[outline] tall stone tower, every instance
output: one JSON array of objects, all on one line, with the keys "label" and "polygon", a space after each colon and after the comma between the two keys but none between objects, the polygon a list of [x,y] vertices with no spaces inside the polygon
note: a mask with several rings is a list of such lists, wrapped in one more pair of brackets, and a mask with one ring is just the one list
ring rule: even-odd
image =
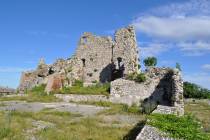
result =
[{"label": "tall stone tower", "polygon": [[136,38],[135,30],[133,26],[128,26],[127,28],[123,28],[116,31],[115,36],[115,44],[113,50],[113,60],[115,64],[118,63],[120,62],[118,61],[122,61],[122,62],[124,66],[124,73],[125,75],[131,73],[137,72],[138,74],[139,68],[139,61],[138,48]]},{"label": "tall stone tower", "polygon": [[114,40],[110,37],[102,37],[94,35],[90,33],[84,33],[80,39],[76,53],[75,57],[76,62],[75,65],[79,71],[75,72],[80,75],[80,79],[83,80],[86,85],[96,82],[100,82],[102,83],[109,82],[118,78],[121,78],[126,75],[130,73],[134,73],[134,72],[138,73],[139,69],[139,63],[138,50],[135,31],[132,26],[128,26],[128,27],[117,30],[115,34]]}]

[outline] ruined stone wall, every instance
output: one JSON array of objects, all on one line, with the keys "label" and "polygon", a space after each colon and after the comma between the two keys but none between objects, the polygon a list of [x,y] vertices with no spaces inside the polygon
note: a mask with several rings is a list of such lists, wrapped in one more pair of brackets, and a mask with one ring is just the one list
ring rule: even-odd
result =
[{"label": "ruined stone wall", "polygon": [[134,27],[130,26],[129,27],[120,29],[116,31],[115,36],[115,43],[113,51],[113,60],[115,64],[118,62],[118,58],[122,58],[123,63],[125,68],[124,74],[127,74],[135,72],[139,72],[139,58],[138,49]]},{"label": "ruined stone wall", "polygon": [[82,80],[86,86],[91,85],[98,82],[103,83],[109,82],[116,78],[114,74],[118,75],[117,78],[123,77],[123,75],[118,76],[119,68],[119,57],[123,61],[120,63],[123,67],[124,74],[132,73],[139,71],[138,66],[138,53],[137,48],[138,50],[136,38],[135,31],[133,27],[129,26],[130,27],[123,28],[116,31],[114,42],[111,37],[102,37],[94,35],[90,33],[84,33],[80,39],[78,45],[78,47],[75,54],[72,58],[67,60],[59,59],[54,63],[50,65],[46,65],[43,59],[40,62],[36,70],[30,72],[26,72],[22,74],[22,78],[21,79],[19,88],[21,91],[25,89],[29,89],[37,85],[44,84],[48,84],[48,82],[54,83],[53,81],[48,81],[54,79],[57,81],[61,81],[54,78],[48,78],[55,74],[59,74],[65,77],[63,81],[62,85],[69,86],[76,80]]},{"label": "ruined stone wall", "polygon": [[[140,105],[140,102],[147,98],[149,98],[155,91],[156,89],[157,84],[158,86],[158,81],[153,80],[149,80],[145,83],[137,83],[134,81],[127,80],[123,79],[118,79],[112,82],[111,83],[111,87],[110,100],[112,100],[112,102],[118,103],[122,103],[130,105],[135,104]],[[162,95],[161,92],[156,91],[157,92],[160,94],[158,95]],[[162,96],[160,96],[156,97],[158,98]]]},{"label": "ruined stone wall", "polygon": [[95,36],[90,33],[84,33],[79,42],[78,48],[76,52],[76,57],[78,61],[76,65],[80,67],[81,75],[82,75],[82,79],[86,84],[90,84],[96,82],[100,82],[104,83],[105,82],[109,82],[111,79],[111,71],[112,67],[111,66],[112,52],[112,48],[113,42],[111,38],[112,37],[103,37]]},{"label": "ruined stone wall", "polygon": [[146,72],[147,77],[147,81],[143,83],[137,83],[133,81],[123,79],[119,79],[112,82],[111,83],[111,91],[110,98],[116,102],[121,103],[125,103],[129,105],[136,104],[140,104],[140,102],[145,104],[148,103],[153,103],[159,105],[169,106],[173,106],[181,109],[178,109],[179,113],[183,115],[183,104],[184,106],[183,99],[183,84],[181,78],[180,72],[179,71],[167,68],[149,68]]},{"label": "ruined stone wall", "polygon": [[[119,65],[119,57],[120,59],[121,57],[123,66],[124,74],[132,73],[135,72],[139,72],[138,64],[139,66],[138,50],[136,38],[135,31],[133,27],[129,26],[130,27],[120,29],[116,31],[114,41],[113,41],[111,37],[101,37],[93,35],[90,33],[84,33],[79,42],[78,48],[76,52],[75,59],[77,59],[75,66],[79,68],[77,73],[79,73],[81,78],[87,85],[92,83],[95,82],[102,82],[100,83],[110,82],[113,78],[114,76],[112,71],[116,69],[119,70],[118,63]],[[121,77],[123,76],[122,74]]]}]

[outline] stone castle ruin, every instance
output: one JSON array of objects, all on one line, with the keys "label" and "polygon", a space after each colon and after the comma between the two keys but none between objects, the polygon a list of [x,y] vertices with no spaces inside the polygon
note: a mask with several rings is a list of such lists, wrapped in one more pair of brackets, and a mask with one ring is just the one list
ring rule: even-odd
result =
[{"label": "stone castle ruin", "polygon": [[114,40],[110,37],[102,37],[96,36],[90,33],[84,33],[79,41],[78,47],[75,54],[71,59],[65,60],[61,59],[57,60],[54,64],[50,65],[46,65],[43,59],[40,62],[36,70],[28,72],[22,73],[21,83],[19,89],[20,91],[24,91],[25,89],[29,89],[37,85],[44,84],[55,81],[56,80],[48,80],[51,79],[57,79],[57,81],[62,81],[62,84],[56,86],[70,86],[76,80],[82,80],[86,86],[91,85],[98,82],[103,83],[109,82],[122,77],[130,73],[139,72],[139,68],[138,49],[136,39],[135,31],[133,27],[129,26],[130,27],[119,29],[121,30],[116,31]]},{"label": "stone castle ruin", "polygon": [[[137,43],[134,27],[128,25],[128,27],[117,30],[112,40],[112,37],[102,37],[94,35],[90,33],[84,33],[80,39],[75,54],[70,58],[66,60],[62,59],[58,59],[54,64],[47,65],[42,58],[36,70],[23,73],[20,82],[19,91],[23,92],[38,85],[45,84],[46,86],[45,92],[49,92],[68,86],[70,87],[74,84],[75,80],[80,80],[84,82],[84,86],[90,86],[96,83],[106,83],[111,82],[110,98],[103,97],[98,100],[108,101],[116,103],[124,103],[129,105],[136,104],[149,104],[153,103],[158,105],[156,110],[157,112],[172,113],[183,115],[184,114],[183,91],[183,84],[180,72],[179,70],[167,68],[149,68],[145,73],[147,77],[147,81],[143,83],[137,83],[133,81],[127,80],[123,77],[133,73],[140,73],[139,53]],[[76,95],[71,99],[80,100]]]}]

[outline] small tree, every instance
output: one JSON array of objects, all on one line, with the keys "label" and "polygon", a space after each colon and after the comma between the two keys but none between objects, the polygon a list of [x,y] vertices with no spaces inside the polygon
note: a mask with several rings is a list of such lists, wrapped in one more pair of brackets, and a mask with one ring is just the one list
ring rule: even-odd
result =
[{"label": "small tree", "polygon": [[146,67],[149,66],[156,66],[157,64],[157,58],[155,57],[146,57],[148,58],[144,59],[144,64]]},{"label": "small tree", "polygon": [[181,69],[181,65],[178,63],[176,63],[176,67],[179,71],[183,71]]}]

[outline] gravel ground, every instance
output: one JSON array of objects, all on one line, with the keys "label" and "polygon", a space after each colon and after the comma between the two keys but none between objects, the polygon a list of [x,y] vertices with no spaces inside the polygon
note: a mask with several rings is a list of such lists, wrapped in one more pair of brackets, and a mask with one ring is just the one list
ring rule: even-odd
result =
[{"label": "gravel ground", "polygon": [[0,106],[0,110],[13,110],[29,112],[38,112],[44,109],[48,108],[53,109],[57,111],[65,111],[74,113],[79,114],[81,114],[85,116],[89,116],[97,114],[97,113],[106,109],[108,109],[109,108],[102,107],[98,107],[91,105],[80,105],[72,103],[61,102],[57,103],[43,103],[35,102],[31,103],[22,101],[2,101],[0,104],[3,104],[3,106]]}]

